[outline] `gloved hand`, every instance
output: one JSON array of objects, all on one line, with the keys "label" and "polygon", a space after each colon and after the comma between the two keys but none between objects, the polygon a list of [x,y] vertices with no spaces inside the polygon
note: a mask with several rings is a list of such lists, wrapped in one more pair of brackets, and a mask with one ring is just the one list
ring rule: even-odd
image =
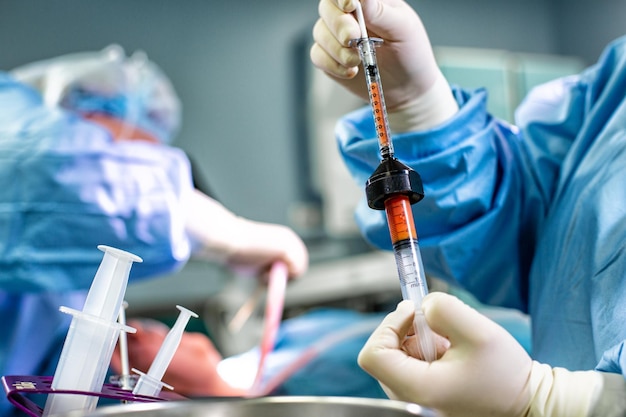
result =
[{"label": "gloved hand", "polygon": [[[384,42],[376,51],[377,58],[391,129],[397,132],[430,128],[446,120],[458,110],[458,106],[451,93],[449,86],[437,66],[428,36],[417,13],[403,0],[361,0],[363,13],[369,36],[381,38]],[[314,43],[309,54],[313,63],[350,91],[367,101],[368,96],[364,79],[356,76],[359,71],[360,56],[357,49],[349,46],[350,40],[362,37],[354,14],[356,0],[321,0],[319,4],[320,17],[313,28]]]},{"label": "gloved hand", "polygon": [[[236,396],[243,395],[244,391],[232,387],[221,378],[217,372],[217,366],[222,357],[207,336],[201,333],[185,332],[163,378],[163,382],[173,386],[175,392],[185,396]],[[128,325],[135,328],[137,332],[127,334],[129,367],[137,369],[144,372],[148,371],[170,329],[164,324],[157,321],[144,319],[142,320],[129,320]],[[120,352],[116,349],[111,361],[111,367],[113,371],[119,374],[122,368]]]},{"label": "gloved hand", "polygon": [[423,299],[423,311],[432,330],[450,340],[450,347],[438,360],[428,363],[409,356],[403,348],[406,336],[412,324],[414,309],[411,301],[401,302],[396,310],[387,316],[362,349],[358,359],[360,366],[378,380],[391,398],[414,402],[426,407],[436,409],[445,416],[488,416],[529,417],[534,416],[569,417],[599,415],[624,415],[624,399],[626,395],[626,384],[622,375],[588,371],[573,372],[532,361],[525,351],[508,332],[453,296],[442,293],[432,293]]},{"label": "gloved hand", "polygon": [[187,219],[186,226],[189,233],[200,245],[199,249],[194,255],[206,258],[224,264],[238,272],[264,276],[274,262],[283,261],[287,265],[289,277],[293,278],[303,274],[308,269],[308,251],[300,237],[291,229],[287,226],[253,221],[237,216],[216,201],[196,190],[192,190],[192,194],[185,204],[187,208]]}]

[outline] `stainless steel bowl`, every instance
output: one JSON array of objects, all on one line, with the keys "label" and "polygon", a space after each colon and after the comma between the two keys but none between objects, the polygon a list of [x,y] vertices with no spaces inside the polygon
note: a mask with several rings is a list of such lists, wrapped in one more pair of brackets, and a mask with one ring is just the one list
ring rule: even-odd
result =
[{"label": "stainless steel bowl", "polygon": [[391,400],[345,397],[284,396],[286,397],[267,397],[251,399],[198,399],[194,400],[127,404],[101,407],[88,414],[69,414],[68,417],[138,417],[142,416],[159,417],[437,417],[434,412],[414,404]]}]

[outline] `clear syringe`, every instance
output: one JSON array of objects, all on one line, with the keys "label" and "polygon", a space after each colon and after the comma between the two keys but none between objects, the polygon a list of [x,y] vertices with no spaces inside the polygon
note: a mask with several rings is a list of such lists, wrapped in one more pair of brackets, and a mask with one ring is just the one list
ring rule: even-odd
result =
[{"label": "clear syringe", "polygon": [[162,379],[182,339],[187,324],[191,317],[198,318],[198,314],[181,306],[177,305],[176,307],[180,312],[176,321],[166,336],[162,344],[147,373],[144,373],[134,368],[132,370],[140,376],[133,390],[133,395],[143,395],[155,397],[159,394],[163,386],[172,389],[174,388],[163,382]]},{"label": "clear syringe", "polygon": [[[105,253],[97,270],[86,298],[82,312],[63,306],[59,310],[73,316],[54,375],[51,386],[54,390],[79,391],[99,393],[102,389],[118,335],[122,331],[134,332],[134,329],[117,322],[123,299],[127,286],[131,267],[134,262],[142,262],[141,258],[131,253],[115,248],[99,244],[98,249]],[[94,395],[52,394],[47,397],[42,416],[46,417],[65,414],[74,411],[90,412],[96,408],[99,397]]]},{"label": "clear syringe", "polygon": [[434,335],[427,323],[421,309],[422,300],[428,293],[427,284],[418,243],[418,238],[410,205],[421,200],[424,196],[422,182],[419,174],[395,159],[380,76],[376,59],[375,48],[382,43],[381,39],[368,37],[360,1],[356,1],[356,12],[362,37],[351,41],[351,45],[358,48],[363,66],[382,160],[379,166],[366,183],[366,193],[369,207],[378,210],[385,210],[398,271],[403,299],[413,301],[415,308],[414,329],[419,341],[418,349],[425,361],[433,362],[436,358],[436,349]]}]

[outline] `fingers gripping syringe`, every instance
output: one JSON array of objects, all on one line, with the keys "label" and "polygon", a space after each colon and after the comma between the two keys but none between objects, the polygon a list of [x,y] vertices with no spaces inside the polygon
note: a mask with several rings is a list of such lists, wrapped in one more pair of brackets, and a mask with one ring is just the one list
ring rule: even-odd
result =
[{"label": "fingers gripping syringe", "polygon": [[385,210],[396,260],[403,298],[413,301],[415,308],[414,329],[419,341],[418,348],[423,358],[430,363],[436,359],[436,350],[434,336],[427,323],[421,309],[422,300],[428,292],[417,236],[411,209],[411,205],[421,200],[424,196],[422,182],[418,173],[397,160],[394,156],[381,82],[376,59],[375,48],[383,40],[367,36],[361,5],[357,0],[357,18],[361,31],[361,39],[351,40],[351,45],[358,48],[361,58],[368,89],[382,161],[379,166],[368,180],[366,186],[366,194],[369,207],[378,210]]}]

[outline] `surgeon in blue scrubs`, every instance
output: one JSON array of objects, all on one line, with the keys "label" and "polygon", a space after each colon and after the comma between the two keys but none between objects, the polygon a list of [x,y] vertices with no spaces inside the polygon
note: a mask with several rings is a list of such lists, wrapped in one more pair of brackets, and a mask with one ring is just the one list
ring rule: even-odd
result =
[{"label": "surgeon in blue scrubs", "polygon": [[[515,308],[530,314],[532,325],[532,351],[530,356],[501,328],[448,294],[434,293],[426,297],[423,308],[430,326],[449,342],[437,361],[428,364],[406,353],[402,346],[413,312],[404,302],[376,329],[360,354],[360,365],[380,381],[390,396],[436,408],[446,415],[621,416],[626,412],[626,111],[626,37],[610,43],[597,63],[578,75],[560,79],[533,89],[517,110],[514,126],[491,116],[486,110],[487,95],[483,89],[469,91],[448,84],[437,66],[428,37],[416,11],[402,0],[361,0],[369,35],[385,40],[377,55],[394,141],[395,156],[420,174],[424,183],[425,199],[413,206],[426,272],[471,291],[482,303]],[[367,100],[358,51],[348,45],[350,40],[361,36],[354,13],[356,0],[320,0],[320,17],[313,29],[312,63],[347,89]],[[358,184],[364,184],[379,164],[379,151],[370,108],[364,108],[342,117],[336,130],[339,149]],[[371,210],[363,201],[355,214],[365,238],[380,248],[392,249],[384,212]]]},{"label": "surgeon in blue scrubs", "polygon": [[[181,105],[171,83],[157,66],[140,53],[128,57],[120,47],[112,46],[100,51],[71,54],[26,65],[9,72],[0,73],[0,261],[0,375],[53,375],[71,317],[59,311],[60,305],[82,310],[85,297],[103,255],[96,245],[105,244],[131,252],[141,257],[144,262],[133,264],[131,281],[177,272],[193,255],[259,276],[276,260],[286,261],[291,278],[301,275],[308,267],[307,249],[297,234],[285,226],[251,221],[237,216],[219,203],[194,187],[189,160],[181,150],[169,145],[179,129]],[[7,416],[16,410],[0,395],[0,415]]]}]

